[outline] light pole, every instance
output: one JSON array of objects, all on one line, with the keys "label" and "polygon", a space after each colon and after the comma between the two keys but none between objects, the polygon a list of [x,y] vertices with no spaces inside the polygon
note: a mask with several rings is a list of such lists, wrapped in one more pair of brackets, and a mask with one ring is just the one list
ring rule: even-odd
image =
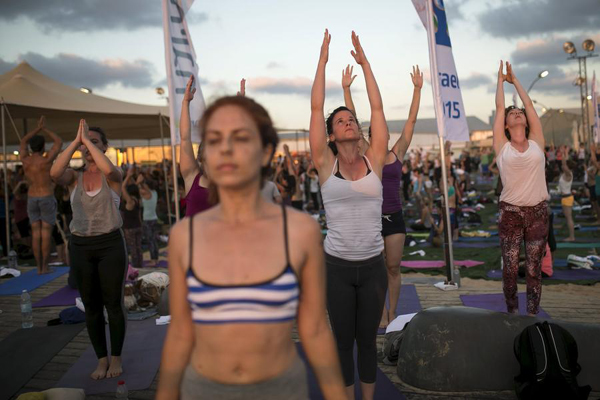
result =
[{"label": "light pole", "polygon": [[548,76],[549,72],[548,70],[543,70],[545,71],[541,71],[538,75],[533,81],[527,90],[527,92],[528,94],[536,82],[545,77]]},{"label": "light pole", "polygon": [[587,72],[587,58],[599,56],[597,54],[593,54],[595,47],[595,42],[590,39],[585,39],[582,44],[583,49],[588,53],[578,57],[577,51],[573,43],[568,41],[563,44],[563,50],[570,55],[567,59],[572,60],[577,59],[579,64],[579,74],[573,84],[580,87],[581,106],[582,118],[583,133],[588,139],[588,146],[590,146],[592,141],[590,126],[589,122],[588,97]]}]

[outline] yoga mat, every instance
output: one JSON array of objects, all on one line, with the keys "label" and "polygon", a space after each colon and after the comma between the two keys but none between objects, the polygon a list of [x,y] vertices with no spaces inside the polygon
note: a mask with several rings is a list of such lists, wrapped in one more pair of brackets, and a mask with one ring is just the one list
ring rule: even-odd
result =
[{"label": "yoga mat", "polygon": [[[406,397],[400,392],[383,372],[378,367],[377,370],[376,381],[374,399],[379,400],[385,400],[406,399]],[[309,364],[305,353],[302,347],[301,343],[296,343],[298,354],[307,367],[307,372],[309,395],[310,400],[322,400],[324,399],[320,390],[317,379]],[[356,367],[357,363],[356,358],[357,360],[356,345],[354,351],[355,375],[355,399],[362,399],[360,392],[360,383]]]},{"label": "yoga mat", "polygon": [[[435,268],[445,267],[445,261],[441,260],[415,260],[413,261],[402,261],[401,264],[402,267],[418,269]],[[471,260],[454,260],[455,264],[458,265],[463,266],[468,268],[484,264],[483,262]]]},{"label": "yoga mat", "polygon": [[85,327],[84,323],[69,325],[63,325],[48,327],[37,327],[26,329],[20,329],[13,332],[0,343],[0,353],[2,361],[0,363],[0,400],[8,400],[16,392],[29,382],[34,375],[41,369],[77,335]]},{"label": "yoga mat", "polygon": [[582,232],[589,231],[599,231],[600,229],[600,227],[596,226],[582,226],[580,227],[575,229],[577,232],[577,230]]},{"label": "yoga mat", "polygon": [[497,239],[493,242],[453,242],[452,245],[455,248],[495,248],[499,249],[499,240]]},{"label": "yoga mat", "polygon": [[34,308],[42,307],[61,306],[69,306],[75,305],[75,299],[79,297],[79,293],[77,289],[73,289],[68,286],[64,286],[63,288],[59,289],[53,293],[39,301],[33,304]]},{"label": "yoga mat", "polygon": [[458,241],[453,243],[468,242],[486,242],[499,243],[499,239],[496,235],[491,237],[460,237]]},{"label": "yoga mat", "polygon": [[156,264],[155,266],[150,266],[150,263],[152,263],[148,260],[144,260],[143,263],[143,268],[153,267],[160,268],[168,268],[168,264],[167,260],[159,260]]},{"label": "yoga mat", "polygon": [[54,271],[48,274],[38,275],[37,270],[33,269],[27,272],[21,274],[21,276],[11,279],[1,284],[0,285],[0,295],[20,295],[24,289],[30,292],[38,287],[51,281],[58,277],[68,273],[70,267],[53,267]]},{"label": "yoga mat", "polygon": [[[555,267],[566,267],[568,266],[568,262],[567,259],[562,259],[556,258],[555,260],[554,258],[553,265]],[[600,261],[594,261],[594,264],[591,266],[594,268],[600,268]]]},{"label": "yoga mat", "polygon": [[[595,280],[600,281],[600,270],[575,269],[554,269],[552,277],[547,278],[543,278],[544,280],[548,279],[553,280]],[[492,270],[487,273],[487,277],[494,279],[502,279],[502,270]]]},{"label": "yoga mat", "polygon": [[[507,312],[505,298],[503,293],[497,293],[493,294],[462,295],[459,296],[465,306],[485,309],[493,311],[503,312]],[[518,293],[519,309],[519,314],[523,315],[527,315],[526,307],[527,303],[526,297],[526,293],[522,292]],[[543,318],[551,318],[540,306],[537,316]]]},{"label": "yoga mat", "polygon": [[[167,330],[167,325],[156,326],[154,317],[143,321],[128,322],[126,336],[122,354],[124,372],[120,377],[98,380],[91,379],[89,375],[97,367],[97,359],[91,344],[78,360],[65,374],[54,387],[83,388],[87,395],[105,393],[115,393],[119,379],[125,381],[129,391],[147,389],[151,384],[159,368],[163,343]],[[107,326],[107,339],[110,343],[110,337]]]},{"label": "yoga mat", "polygon": [[588,243],[568,242],[561,242],[557,243],[557,248],[561,249],[564,248],[600,248],[600,242],[592,243]]},{"label": "yoga mat", "polygon": [[[396,309],[395,315],[401,315],[415,313],[421,311],[422,309],[418,295],[416,289],[415,285],[401,285],[400,295]],[[378,335],[385,335],[385,328],[378,328]],[[389,307],[389,299],[386,293],[386,307]]]}]

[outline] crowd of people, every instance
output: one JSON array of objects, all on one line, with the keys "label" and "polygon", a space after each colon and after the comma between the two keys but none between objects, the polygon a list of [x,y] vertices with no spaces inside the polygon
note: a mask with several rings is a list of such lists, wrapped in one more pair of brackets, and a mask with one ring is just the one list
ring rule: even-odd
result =
[{"label": "crowd of people", "polygon": [[[200,123],[202,141],[197,153],[192,145],[189,105],[195,94],[193,75],[186,86],[180,122],[181,143],[178,185],[173,185],[171,166],[116,166],[105,154],[109,144],[106,132],[81,120],[74,140],[62,151],[62,140],[46,127],[44,118],[21,142],[20,156],[23,166],[8,175],[12,216],[0,215],[11,220],[13,243],[32,249],[39,274],[48,274],[52,239],[61,261],[70,265],[73,281],[84,302],[87,329],[99,363],[90,376],[95,380],[122,374],[121,356],[127,325],[122,293],[128,265],[142,269],[144,248],[150,251],[150,265],[158,263],[160,235],[168,227],[178,198],[182,219],[169,231],[168,260],[171,323],[165,340],[157,394],[157,399],[228,398],[308,399],[306,370],[290,337],[296,323],[306,357],[314,371],[325,398],[354,398],[355,343],[359,384],[363,399],[374,399],[377,361],[376,332],[395,319],[401,284],[400,266],[408,229],[430,231],[430,241],[439,247],[444,241],[444,205],[450,209],[451,236],[459,238],[460,207],[468,202],[475,176],[496,187],[500,244],[503,262],[503,287],[509,313],[518,312],[516,281],[521,244],[526,247],[527,314],[538,314],[541,292],[541,261],[545,254],[551,225],[548,184],[556,181],[569,234],[565,241],[576,240],[572,206],[586,195],[600,223],[600,169],[595,147],[591,154],[546,144],[537,113],[509,63],[499,65],[492,149],[465,149],[455,157],[449,144],[438,152],[410,148],[420,103],[423,75],[417,65],[409,75],[414,88],[408,118],[399,141],[391,143],[379,88],[358,36],[352,32],[352,56],[363,72],[370,110],[357,110],[352,99],[353,68],[349,66],[341,73],[345,104],[325,116],[325,85],[331,35],[325,30],[311,95],[310,154],[294,154],[284,145],[282,155],[275,155],[279,140],[267,110],[246,95],[244,79],[237,95],[220,98],[207,108]],[[525,108],[504,107],[504,83],[513,84]],[[78,150],[85,164],[76,170],[68,166]],[[103,309],[107,311],[111,345],[109,358]],[[415,205],[418,211],[410,222],[406,217],[405,207]],[[441,151],[447,164],[447,193],[443,181]],[[357,115],[368,115],[369,129],[365,133]],[[580,196],[572,183],[585,181]],[[46,153],[44,133],[54,142]],[[6,233],[0,228],[6,257]]]}]

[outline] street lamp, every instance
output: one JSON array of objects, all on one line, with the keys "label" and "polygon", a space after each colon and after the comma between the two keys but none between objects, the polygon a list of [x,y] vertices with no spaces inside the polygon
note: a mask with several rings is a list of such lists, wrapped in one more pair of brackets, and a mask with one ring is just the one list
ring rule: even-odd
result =
[{"label": "street lamp", "polygon": [[563,44],[563,50],[569,55],[568,60],[572,60],[577,59],[579,64],[579,74],[574,83],[574,85],[580,87],[581,110],[582,114],[582,125],[585,130],[583,134],[587,133],[588,139],[588,145],[591,145],[592,139],[592,130],[590,129],[588,103],[587,101],[589,98],[587,80],[587,58],[592,57],[596,57],[599,55],[593,53],[595,46],[595,42],[590,39],[585,39],[582,44],[582,48],[588,53],[580,56],[577,55],[577,50],[573,42],[568,41]]},{"label": "street lamp", "polygon": [[548,76],[549,72],[548,70],[543,70],[545,71],[541,71],[531,84],[527,90],[527,92],[528,94],[536,82],[545,77]]},{"label": "street lamp", "polygon": [[82,87],[81,86],[80,91],[87,94],[91,94],[92,93],[92,89],[86,87]]}]

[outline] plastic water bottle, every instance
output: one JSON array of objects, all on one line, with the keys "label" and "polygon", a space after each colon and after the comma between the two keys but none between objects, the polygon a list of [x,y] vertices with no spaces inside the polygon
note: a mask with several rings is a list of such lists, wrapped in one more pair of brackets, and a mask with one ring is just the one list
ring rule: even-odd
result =
[{"label": "plastic water bottle", "polygon": [[14,269],[16,269],[18,266],[17,253],[13,250],[11,250],[8,254],[8,267]]},{"label": "plastic water bottle", "polygon": [[122,380],[118,382],[118,384],[115,396],[116,398],[121,399],[128,400],[128,390],[127,388],[124,380]]},{"label": "plastic water bottle", "polygon": [[27,290],[23,290],[21,297],[21,301],[22,323],[22,328],[33,328],[32,307],[31,298]]}]

